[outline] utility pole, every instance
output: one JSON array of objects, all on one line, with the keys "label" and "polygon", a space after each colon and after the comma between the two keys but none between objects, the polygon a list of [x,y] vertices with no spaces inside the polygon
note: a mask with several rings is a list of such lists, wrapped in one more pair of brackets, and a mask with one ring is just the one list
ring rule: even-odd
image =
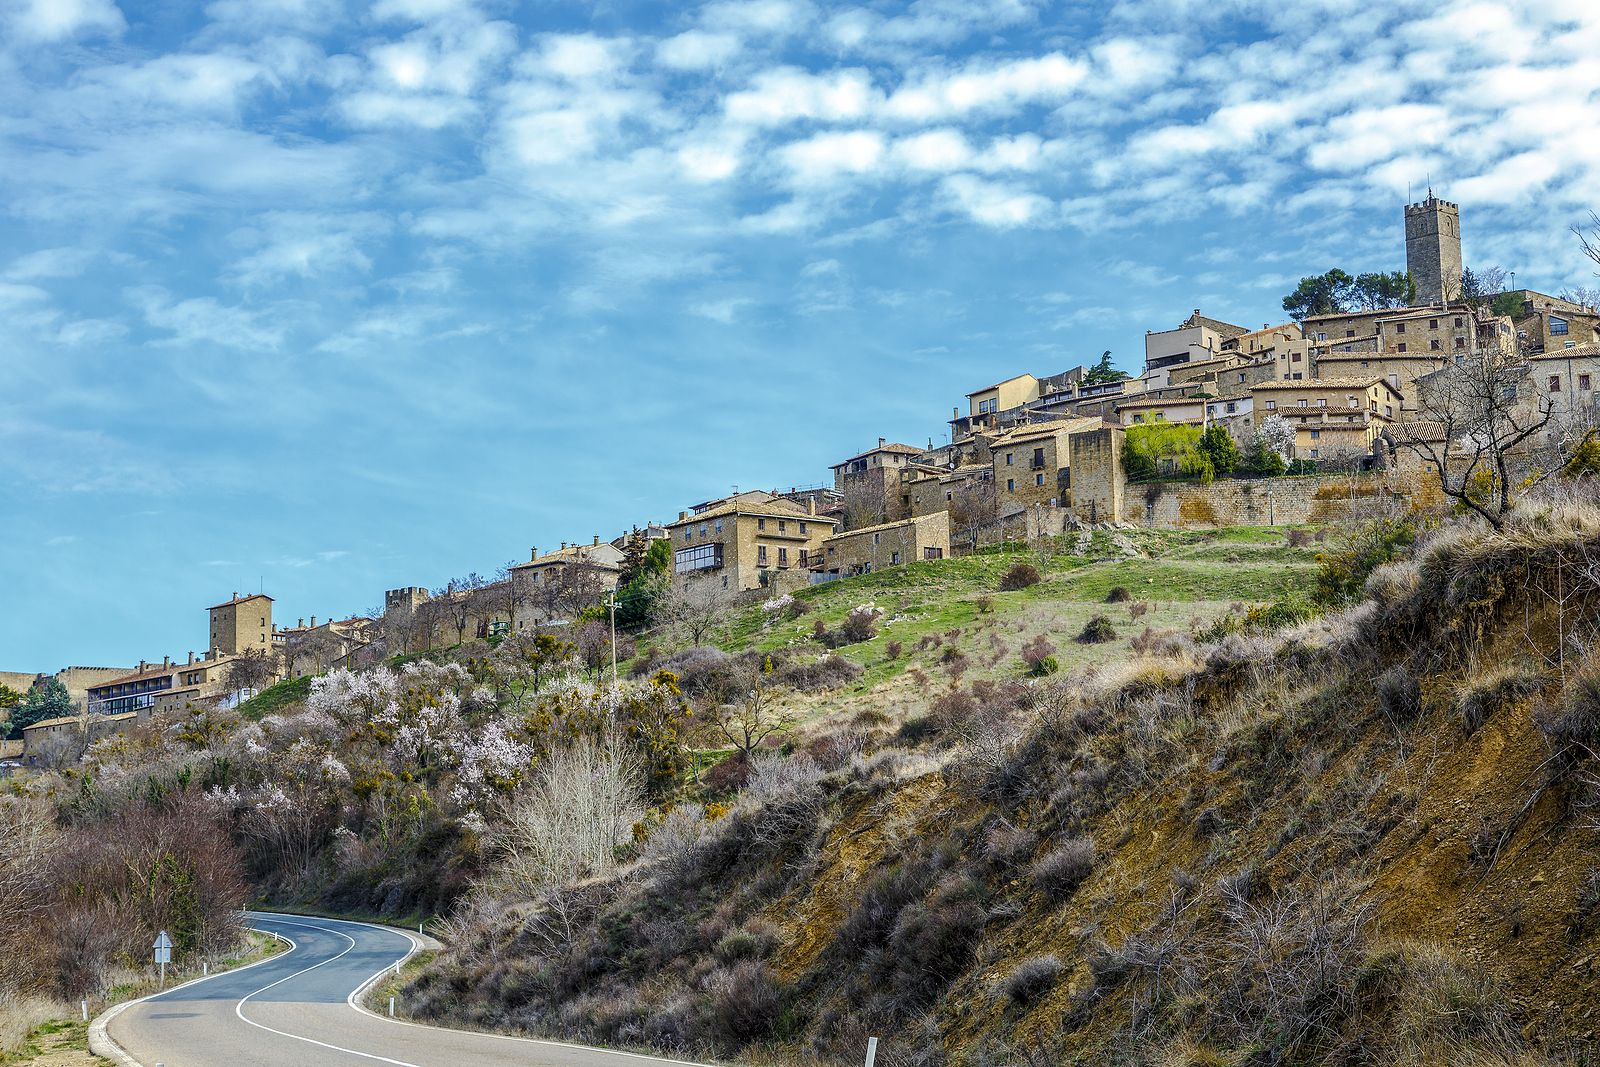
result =
[{"label": "utility pole", "polygon": [[612,676],[613,694],[618,690],[618,672],[616,634],[616,597],[615,590],[610,593],[609,600],[611,635],[610,645],[612,664]]}]

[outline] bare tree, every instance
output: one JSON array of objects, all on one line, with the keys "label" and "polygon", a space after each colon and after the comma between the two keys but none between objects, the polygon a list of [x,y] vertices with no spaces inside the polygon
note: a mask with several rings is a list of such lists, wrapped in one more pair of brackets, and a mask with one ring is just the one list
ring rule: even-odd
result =
[{"label": "bare tree", "polygon": [[853,530],[877,525],[887,521],[888,515],[883,480],[888,474],[883,468],[846,477],[843,489],[843,501],[845,529]]},{"label": "bare tree", "polygon": [[311,674],[322,674],[333,667],[345,651],[345,641],[329,629],[319,628],[291,636],[286,642],[285,653],[287,674],[294,676],[308,667]]},{"label": "bare tree", "polygon": [[1563,289],[1559,295],[1560,299],[1591,309],[1600,307],[1600,287],[1592,286],[1579,286]]},{"label": "bare tree", "polygon": [[976,548],[981,532],[994,523],[998,515],[998,503],[993,479],[975,477],[965,481],[952,490],[949,508],[951,529],[957,540]]},{"label": "bare tree", "polygon": [[35,946],[24,940],[32,934],[31,921],[44,913],[49,905],[51,868],[57,834],[51,812],[44,801],[22,796],[0,798],[0,840],[6,843],[0,850],[0,989],[14,987],[33,965]]},{"label": "bare tree", "polygon": [[531,591],[533,601],[539,610],[543,620],[570,619],[599,600],[605,589],[603,569],[585,560],[576,560],[549,565],[541,569],[541,573]]},{"label": "bare tree", "polygon": [[734,700],[719,706],[714,714],[713,725],[717,734],[747,759],[769,737],[786,731],[795,721],[793,715],[774,706],[768,686],[770,675],[769,660],[740,673],[735,681]]},{"label": "bare tree", "polygon": [[277,652],[264,649],[247,648],[228,664],[225,683],[230,692],[248,692],[252,694],[269,685],[278,677],[279,665]]},{"label": "bare tree", "polygon": [[465,576],[451,579],[444,587],[433,594],[432,602],[438,604],[446,620],[455,630],[458,644],[464,642],[478,602],[475,593],[484,585],[484,579],[474,571]]},{"label": "bare tree", "polygon": [[1397,441],[1431,468],[1443,494],[1500,529],[1512,505],[1512,486],[1531,487],[1560,469],[1571,442],[1557,439],[1546,449],[1539,448],[1535,437],[1553,422],[1554,412],[1551,398],[1537,390],[1529,360],[1516,346],[1495,338],[1442,369],[1418,380],[1419,419],[1396,428]]},{"label": "bare tree", "polygon": [[657,619],[665,624],[688,634],[692,645],[700,645],[704,637],[721,617],[728,604],[729,598],[726,591],[719,588],[707,579],[674,582],[658,604]]},{"label": "bare tree", "polygon": [[505,891],[539,905],[531,920],[556,945],[572,945],[586,909],[587,896],[575,885],[581,881],[616,869],[618,847],[631,838],[632,828],[643,815],[640,768],[622,743],[583,741],[556,750],[538,766],[532,779],[505,803],[494,842],[499,856],[497,875]]}]

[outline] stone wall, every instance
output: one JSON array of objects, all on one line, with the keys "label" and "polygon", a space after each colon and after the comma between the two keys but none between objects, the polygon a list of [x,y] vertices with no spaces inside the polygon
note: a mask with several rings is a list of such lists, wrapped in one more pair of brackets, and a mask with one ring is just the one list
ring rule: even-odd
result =
[{"label": "stone wall", "polygon": [[1069,441],[1071,479],[1069,507],[1075,516],[1082,522],[1099,523],[1116,521],[1123,513],[1125,492],[1121,458],[1124,431],[1119,427],[1107,427],[1073,434]]},{"label": "stone wall", "polygon": [[1412,479],[1391,475],[1330,475],[1261,479],[1220,480],[1207,485],[1187,483],[1151,483],[1126,487],[1122,520],[1135,525],[1172,528],[1215,527],[1242,525],[1287,525],[1327,522],[1368,515],[1408,501],[1416,491]]}]

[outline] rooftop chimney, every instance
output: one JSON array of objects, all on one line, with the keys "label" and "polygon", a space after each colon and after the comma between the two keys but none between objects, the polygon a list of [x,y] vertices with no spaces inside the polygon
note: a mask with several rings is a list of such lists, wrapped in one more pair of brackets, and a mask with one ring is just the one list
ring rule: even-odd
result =
[{"label": "rooftop chimney", "polygon": [[593,537],[593,545],[598,546],[600,542],[599,534],[595,534]]},{"label": "rooftop chimney", "polygon": [[317,621],[316,616],[310,616],[310,628],[315,629],[317,625]]},{"label": "rooftop chimney", "polygon": [[533,545],[530,549],[530,562],[538,558],[537,547]]},{"label": "rooftop chimney", "polygon": [[564,551],[568,547],[568,543],[563,540],[560,544],[560,548]]},{"label": "rooftop chimney", "polygon": [[142,658],[138,665],[138,673],[142,673],[146,670],[147,664]]},{"label": "rooftop chimney", "polygon": [[187,663],[191,666],[194,662],[194,653],[191,649],[188,653]]},{"label": "rooftop chimney", "polygon": [[880,449],[886,446],[886,438],[880,437],[878,440],[878,446]]},{"label": "rooftop chimney", "polygon": [[305,625],[305,619],[302,617],[297,619],[297,629],[304,629]]},{"label": "rooftop chimney", "polygon": [[683,521],[688,519],[688,511],[679,511],[679,521]]},{"label": "rooftop chimney", "polygon": [[170,656],[164,656],[163,663],[163,669],[169,669],[172,665]]},{"label": "rooftop chimney", "polygon": [[807,496],[807,514],[813,516],[817,514],[817,509],[815,496]]}]

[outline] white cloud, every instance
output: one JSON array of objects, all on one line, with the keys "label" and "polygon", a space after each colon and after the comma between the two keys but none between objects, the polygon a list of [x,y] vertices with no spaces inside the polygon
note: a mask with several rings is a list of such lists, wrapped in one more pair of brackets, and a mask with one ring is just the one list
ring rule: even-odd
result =
[{"label": "white cloud", "polygon": [[745,35],[784,35],[796,32],[812,20],[813,12],[810,4],[789,0],[720,0],[702,7],[699,20],[708,28],[735,31]]},{"label": "white cloud", "polygon": [[726,325],[731,325],[736,319],[740,309],[754,303],[749,298],[727,298],[725,299],[698,302],[690,305],[689,309],[692,314]]},{"label": "white cloud", "polygon": [[997,228],[1011,228],[1028,224],[1047,214],[1052,208],[1051,202],[1044,197],[1013,185],[983,180],[970,175],[955,175],[945,180],[943,188],[959,210],[981,224]]},{"label": "white cloud", "polygon": [[911,121],[931,121],[991,111],[1010,111],[1025,105],[1054,102],[1065,98],[1084,81],[1089,69],[1085,63],[1056,52],[1032,58],[999,62],[973,61],[958,71],[924,72],[907,79],[907,83],[891,94],[884,108],[890,117]]},{"label": "white cloud", "polygon": [[677,70],[704,70],[719,66],[729,61],[741,51],[742,46],[739,37],[730,33],[714,33],[701,30],[690,30],[662,41],[656,47],[656,59],[662,66]]},{"label": "white cloud", "polygon": [[124,295],[142,314],[147,325],[167,334],[165,341],[184,346],[214,346],[243,349],[277,349],[283,338],[283,329],[262,324],[259,314],[240,307],[226,306],[210,296],[176,300],[160,286],[142,286],[127,289]]},{"label": "white cloud", "polygon": [[536,59],[531,60],[529,68],[537,73],[573,82],[584,82],[612,77],[624,68],[631,48],[626,42],[603,38],[590,34],[552,35],[541,39]]},{"label": "white cloud", "polygon": [[878,98],[867,72],[859,69],[846,69],[815,75],[798,68],[786,67],[763,72],[754,79],[751,88],[727,95],[723,109],[730,120],[758,126],[775,126],[798,120],[849,121],[864,118]]},{"label": "white cloud", "polygon": [[114,96],[118,107],[124,109],[133,104],[196,111],[233,111],[246,90],[260,80],[271,80],[267,71],[254,61],[216,52],[162,55],[142,64],[99,68],[84,75],[79,85]]},{"label": "white cloud", "polygon": [[22,40],[52,42],[88,34],[118,35],[125,30],[126,24],[120,10],[112,0],[24,0],[13,8],[8,21],[13,31]]},{"label": "white cloud", "polygon": [[884,154],[884,142],[882,136],[874,131],[858,131],[819,134],[811,138],[784,146],[778,153],[798,181],[804,184],[826,183],[842,175],[859,175],[875,170]]},{"label": "white cloud", "polygon": [[242,242],[258,247],[232,265],[231,274],[246,286],[260,286],[291,277],[310,278],[345,271],[365,272],[371,268],[371,260],[361,247],[363,243],[375,238],[387,228],[384,220],[374,215],[343,216],[318,213],[278,212],[260,217],[250,232],[237,235]]},{"label": "white cloud", "polygon": [[348,121],[355,125],[372,127],[395,126],[414,126],[424,129],[438,129],[456,122],[476,110],[471,102],[457,97],[434,94],[402,94],[365,91],[349,95],[340,102],[340,111]]},{"label": "white cloud", "polygon": [[961,132],[948,128],[927,131],[901,139],[894,144],[894,155],[915,170],[932,171],[955,171],[968,165],[973,155],[972,149]]},{"label": "white cloud", "polygon": [[17,258],[3,273],[3,277],[15,281],[28,281],[38,279],[74,277],[81,275],[95,258],[95,254],[85,249],[69,247],[56,247],[36,251]]}]

